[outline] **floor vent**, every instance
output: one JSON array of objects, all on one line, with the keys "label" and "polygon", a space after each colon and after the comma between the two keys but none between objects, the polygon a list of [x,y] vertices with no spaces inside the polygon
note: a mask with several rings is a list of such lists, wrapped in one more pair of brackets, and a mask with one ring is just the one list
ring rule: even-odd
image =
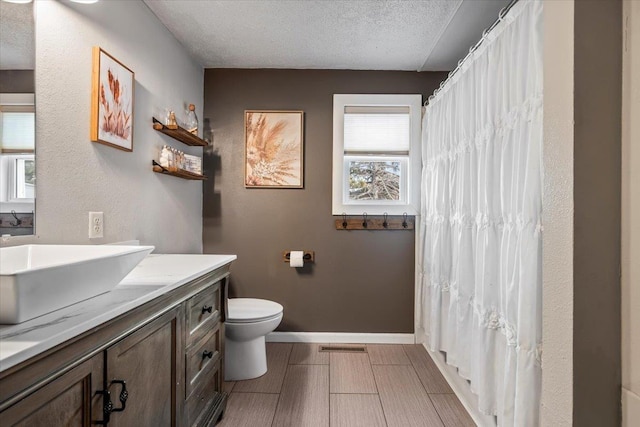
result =
[{"label": "floor vent", "polygon": [[326,345],[322,345],[318,348],[320,352],[342,352],[363,353],[367,353],[367,350],[365,346],[338,346],[332,345],[330,346]]}]

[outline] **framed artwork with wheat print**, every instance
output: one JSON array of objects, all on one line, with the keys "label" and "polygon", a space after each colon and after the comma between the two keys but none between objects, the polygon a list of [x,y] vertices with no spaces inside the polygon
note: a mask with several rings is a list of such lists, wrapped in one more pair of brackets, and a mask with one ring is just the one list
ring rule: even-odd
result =
[{"label": "framed artwork with wheat print", "polygon": [[303,188],[303,111],[274,111],[246,110],[245,115],[245,188]]},{"label": "framed artwork with wheat print", "polygon": [[133,151],[133,119],[134,97],[134,72],[99,47],[93,47],[93,62],[90,136],[92,141],[102,143],[126,151]]}]

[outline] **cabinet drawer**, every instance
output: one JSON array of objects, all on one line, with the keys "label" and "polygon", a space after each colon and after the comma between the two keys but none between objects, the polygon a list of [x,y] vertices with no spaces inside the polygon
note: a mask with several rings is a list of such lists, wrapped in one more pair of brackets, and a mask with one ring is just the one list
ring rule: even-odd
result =
[{"label": "cabinet drawer", "polygon": [[204,338],[189,349],[186,354],[186,396],[189,396],[193,390],[197,388],[200,383],[206,382],[211,370],[221,358],[221,335],[222,329],[219,322],[214,329],[209,332]]},{"label": "cabinet drawer", "polygon": [[188,326],[187,347],[194,343],[204,336],[220,318],[221,288],[221,282],[217,282],[191,297],[187,302],[187,324]]},{"label": "cabinet drawer", "polygon": [[216,392],[220,392],[222,376],[221,378],[221,360],[218,360],[203,380],[201,384],[196,388],[191,396],[187,400],[185,406],[185,412],[188,426],[200,425],[203,420],[205,413],[213,408],[208,408],[213,402],[217,394]]}]

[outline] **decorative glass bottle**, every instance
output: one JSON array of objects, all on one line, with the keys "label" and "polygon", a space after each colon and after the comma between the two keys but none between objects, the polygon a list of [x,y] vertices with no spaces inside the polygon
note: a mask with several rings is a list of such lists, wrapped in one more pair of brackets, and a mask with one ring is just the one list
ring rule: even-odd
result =
[{"label": "decorative glass bottle", "polygon": [[191,133],[197,136],[198,134],[198,120],[195,111],[195,105],[193,104],[189,104],[189,109],[187,117],[187,130]]}]

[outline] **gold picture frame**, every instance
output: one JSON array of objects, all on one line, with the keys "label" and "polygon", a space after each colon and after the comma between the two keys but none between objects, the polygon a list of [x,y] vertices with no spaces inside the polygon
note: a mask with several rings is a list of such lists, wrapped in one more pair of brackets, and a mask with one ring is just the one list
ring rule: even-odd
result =
[{"label": "gold picture frame", "polygon": [[272,110],[245,110],[245,122],[244,137],[245,141],[244,162],[244,180],[245,188],[282,188],[297,189],[304,188],[304,111]]},{"label": "gold picture frame", "polygon": [[133,152],[133,120],[135,75],[133,71],[98,46],[94,46],[92,52],[93,58],[91,102],[91,112],[90,135],[91,141],[101,143],[125,151]]}]

